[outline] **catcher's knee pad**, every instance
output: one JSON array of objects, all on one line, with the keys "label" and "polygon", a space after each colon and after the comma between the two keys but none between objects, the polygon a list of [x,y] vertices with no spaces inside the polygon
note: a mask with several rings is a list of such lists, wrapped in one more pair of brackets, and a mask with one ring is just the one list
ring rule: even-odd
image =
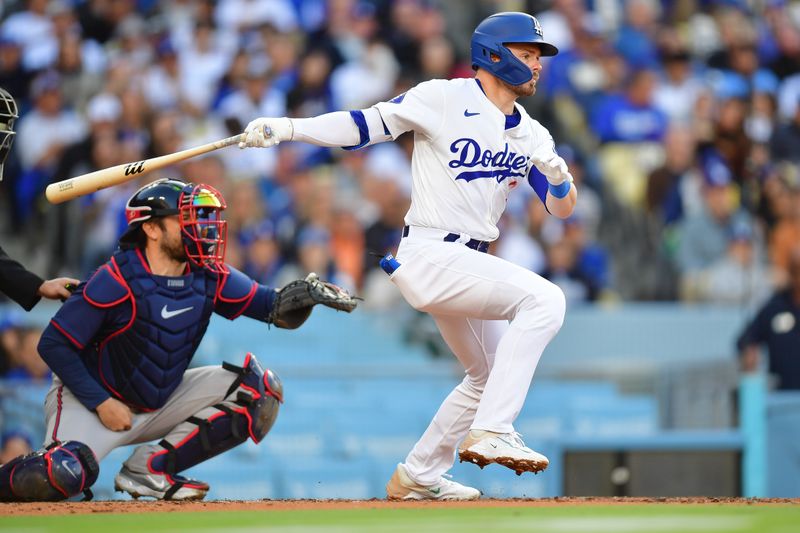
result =
[{"label": "catcher's knee pad", "polygon": [[93,452],[89,447],[79,441],[68,441],[61,443],[56,443],[46,448],[15,459],[0,468],[0,501],[60,501],[84,492],[90,497],[89,487],[95,482],[99,473],[99,465]]},{"label": "catcher's knee pad", "polygon": [[173,474],[180,472],[228,450],[244,442],[249,437],[258,444],[272,427],[278,415],[279,406],[283,399],[282,385],[276,374],[269,370],[264,371],[252,353],[247,355],[243,367],[223,363],[224,368],[238,375],[227,392],[226,399],[237,393],[231,406],[230,400],[213,406],[218,412],[206,418],[191,417],[186,420],[198,426],[195,430],[175,446],[165,440],[159,443],[166,451],[154,454],[149,461],[149,466],[152,471]]}]

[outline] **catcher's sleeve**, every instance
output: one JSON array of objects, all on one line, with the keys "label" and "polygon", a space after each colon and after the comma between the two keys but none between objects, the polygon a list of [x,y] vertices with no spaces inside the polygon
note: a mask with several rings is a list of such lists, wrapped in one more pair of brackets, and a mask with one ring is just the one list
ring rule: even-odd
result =
[{"label": "catcher's sleeve", "polygon": [[227,265],[227,273],[222,277],[215,302],[214,312],[230,320],[243,316],[266,322],[272,310],[272,306],[276,296],[276,291],[272,288],[258,283],[230,265]]}]

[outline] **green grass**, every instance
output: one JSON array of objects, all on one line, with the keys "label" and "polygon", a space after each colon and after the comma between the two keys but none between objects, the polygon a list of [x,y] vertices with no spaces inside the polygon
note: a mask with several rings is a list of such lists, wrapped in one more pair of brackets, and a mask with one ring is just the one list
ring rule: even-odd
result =
[{"label": "green grass", "polygon": [[800,531],[800,506],[778,505],[700,505],[647,505],[534,507],[371,509],[225,512],[126,514],[101,514],[46,516],[0,517],[0,531],[37,531],[122,533],[129,531],[227,531],[239,533],[261,531],[347,533],[377,532],[384,533],[420,533],[430,531],[441,533],[557,532],[564,533],[604,532],[615,533],[715,533],[795,533]]}]

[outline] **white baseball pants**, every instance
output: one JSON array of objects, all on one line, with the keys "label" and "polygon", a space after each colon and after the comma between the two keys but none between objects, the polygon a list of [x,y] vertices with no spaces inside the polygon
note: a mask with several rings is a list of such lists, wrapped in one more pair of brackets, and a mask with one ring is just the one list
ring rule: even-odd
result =
[{"label": "white baseball pants", "polygon": [[470,237],[464,236],[456,242],[443,242],[448,232],[428,228],[410,227],[408,236],[402,239],[397,255],[400,266],[390,276],[410,305],[433,316],[444,339],[464,368],[467,375],[444,401],[427,429],[404,461],[411,478],[422,485],[433,484],[453,465],[457,445],[471,429],[505,433],[513,432],[513,423],[522,408],[536,367],[545,347],[554,337],[563,323],[566,305],[562,289],[533,272],[494,256],[471,249],[464,244]]}]

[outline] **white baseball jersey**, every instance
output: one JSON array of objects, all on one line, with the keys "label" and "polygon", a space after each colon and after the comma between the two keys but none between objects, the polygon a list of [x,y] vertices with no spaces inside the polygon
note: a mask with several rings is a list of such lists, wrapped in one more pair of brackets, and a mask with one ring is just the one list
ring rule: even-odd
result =
[{"label": "white baseball jersey", "polygon": [[[388,102],[375,104],[393,140],[406,131],[414,131],[414,147],[412,159],[412,202],[404,221],[407,225],[434,228],[467,235],[478,240],[491,241],[499,237],[497,223],[505,209],[509,192],[527,178],[532,167],[531,156],[534,152],[554,153],[554,142],[547,129],[530,117],[522,106],[515,102],[520,121],[506,130],[507,117],[486,97],[477,79],[429,80]],[[547,184],[542,177],[535,185],[538,194],[544,202]]]}]

